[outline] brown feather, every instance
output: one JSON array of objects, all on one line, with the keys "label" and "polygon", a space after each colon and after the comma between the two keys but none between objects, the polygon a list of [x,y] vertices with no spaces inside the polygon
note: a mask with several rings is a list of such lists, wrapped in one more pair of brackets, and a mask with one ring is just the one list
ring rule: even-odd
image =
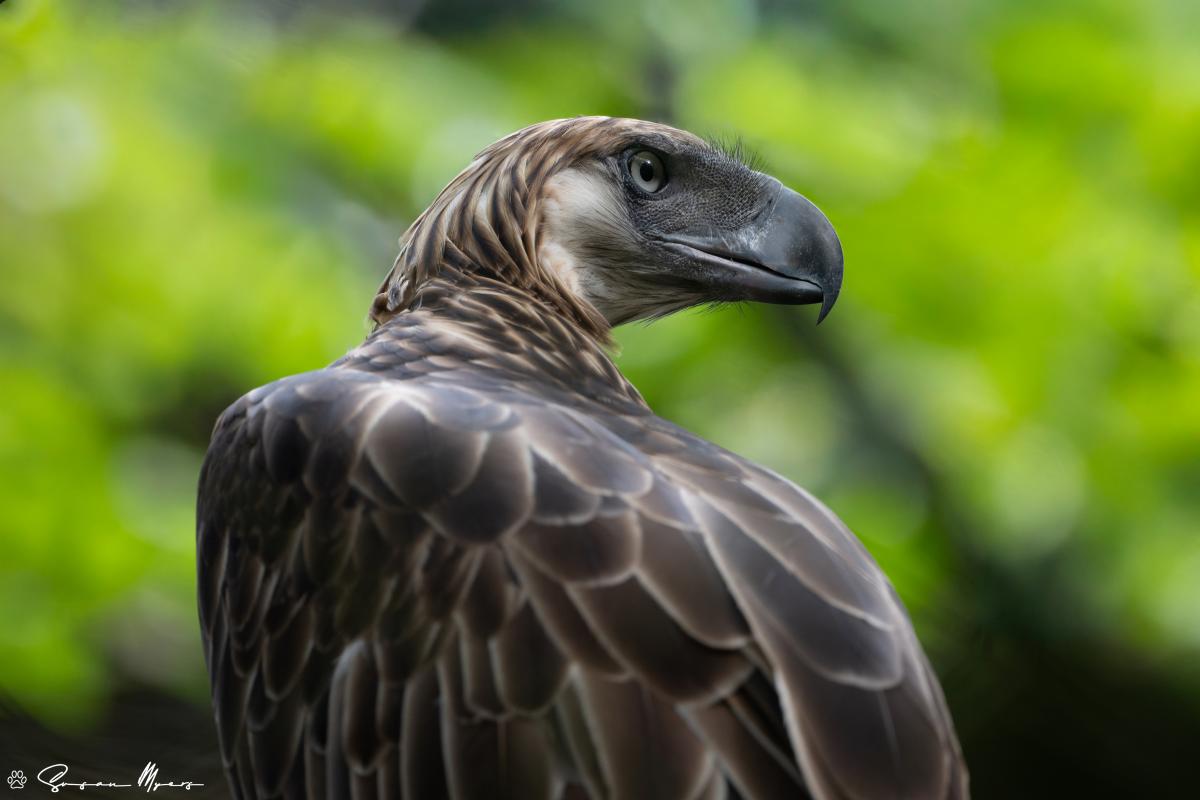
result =
[{"label": "brown feather", "polygon": [[608,321],[539,256],[548,181],[584,160],[654,135],[684,146],[708,146],[681,131],[632,120],[582,118],[535,125],[487,147],[414,222],[371,310],[376,327],[366,342],[326,369],[283,379],[243,396],[221,415],[202,471],[197,516],[198,601],[221,753],[236,797],[649,799],[779,798],[967,797],[967,775],[944,700],[896,594],[867,552],[831,512],[796,486],[657,417],[607,356]]}]

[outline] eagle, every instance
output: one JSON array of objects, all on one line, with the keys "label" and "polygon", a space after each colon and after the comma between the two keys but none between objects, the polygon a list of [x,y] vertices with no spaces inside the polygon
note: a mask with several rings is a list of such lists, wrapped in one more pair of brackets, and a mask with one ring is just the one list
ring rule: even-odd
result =
[{"label": "eagle", "polygon": [[326,368],[277,380],[238,399],[218,418],[201,472],[197,508],[198,605],[220,752],[233,796],[238,798],[608,800],[967,798],[967,773],[944,697],[897,594],[865,548],[830,510],[797,485],[656,415],[610,358],[612,326],[694,306],[744,301],[833,306],[842,281],[842,247],[829,221],[811,202],[727,149],[667,125],[622,118],[584,117],[536,123],[483,149],[412,224],[371,307],[372,330],[363,343]]}]

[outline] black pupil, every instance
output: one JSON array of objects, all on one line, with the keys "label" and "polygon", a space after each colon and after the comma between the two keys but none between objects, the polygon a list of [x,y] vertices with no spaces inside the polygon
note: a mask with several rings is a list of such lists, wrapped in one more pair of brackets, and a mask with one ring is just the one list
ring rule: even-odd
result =
[{"label": "black pupil", "polygon": [[654,173],[655,171],[653,166],[649,160],[643,160],[639,169],[641,179],[646,182],[650,182],[654,177]]}]

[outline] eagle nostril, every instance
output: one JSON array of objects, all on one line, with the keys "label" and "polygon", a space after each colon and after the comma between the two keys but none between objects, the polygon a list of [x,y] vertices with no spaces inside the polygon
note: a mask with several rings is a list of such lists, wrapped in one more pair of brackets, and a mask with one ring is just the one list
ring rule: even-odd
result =
[{"label": "eagle nostril", "polygon": [[776,201],[775,197],[771,196],[755,214],[751,221],[753,223],[759,222],[764,218],[771,213],[775,205]]},{"label": "eagle nostril", "polygon": [[785,189],[782,183],[776,180],[772,180],[772,185],[768,185],[768,195],[765,201],[751,220],[752,224],[760,222],[774,211],[779,199],[780,195]]}]

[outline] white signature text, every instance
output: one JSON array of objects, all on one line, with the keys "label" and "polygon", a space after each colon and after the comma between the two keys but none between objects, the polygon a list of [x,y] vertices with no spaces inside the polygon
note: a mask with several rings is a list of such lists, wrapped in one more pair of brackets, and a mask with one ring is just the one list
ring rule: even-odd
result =
[{"label": "white signature text", "polygon": [[[65,788],[80,790],[106,788],[133,788],[135,784],[101,780],[72,782],[66,780],[68,769],[67,764],[53,764],[42,769],[37,775],[38,782],[50,787],[51,793],[56,793]],[[136,787],[148,793],[168,788],[180,789],[187,791],[205,786],[204,784],[191,781],[158,781],[159,767],[153,762],[148,762],[136,781]]]}]

